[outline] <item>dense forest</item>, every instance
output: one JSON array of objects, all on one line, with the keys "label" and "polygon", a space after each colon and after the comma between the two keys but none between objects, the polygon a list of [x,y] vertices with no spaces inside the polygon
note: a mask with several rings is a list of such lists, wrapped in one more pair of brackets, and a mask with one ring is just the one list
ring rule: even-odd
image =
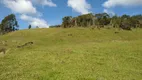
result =
[{"label": "dense forest", "polygon": [[[66,16],[62,19],[63,21],[61,25],[50,26],[50,28],[57,27],[67,28],[74,27],[87,27],[98,28],[98,29],[107,27],[112,28],[117,28],[125,30],[131,30],[133,28],[142,28],[142,15],[140,14],[141,15],[136,15],[130,16],[125,14],[121,16],[110,16],[109,14],[105,13],[101,13],[97,14],[89,13],[90,14],[86,14],[75,17],[70,16]],[[15,31],[19,29],[18,21],[16,20],[16,16],[13,14],[9,14],[11,15],[6,16],[2,21],[0,25],[0,34],[4,34],[10,32]],[[33,27],[30,24],[28,27],[29,29]]]}]

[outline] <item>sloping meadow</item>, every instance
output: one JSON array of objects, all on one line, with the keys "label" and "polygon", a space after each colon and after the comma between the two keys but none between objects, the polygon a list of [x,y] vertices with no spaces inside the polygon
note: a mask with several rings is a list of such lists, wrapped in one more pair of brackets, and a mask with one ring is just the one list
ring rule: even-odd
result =
[{"label": "sloping meadow", "polygon": [[[22,30],[10,33],[0,36],[0,48],[6,48],[6,54],[0,54],[0,80],[141,80],[142,78],[142,29],[133,29],[132,31],[128,31],[112,29],[103,29],[97,30],[99,29],[83,28],[69,28],[65,29],[59,28],[51,28],[47,29],[38,29]],[[29,42],[33,42],[34,43],[19,48],[16,46],[21,46]]]}]

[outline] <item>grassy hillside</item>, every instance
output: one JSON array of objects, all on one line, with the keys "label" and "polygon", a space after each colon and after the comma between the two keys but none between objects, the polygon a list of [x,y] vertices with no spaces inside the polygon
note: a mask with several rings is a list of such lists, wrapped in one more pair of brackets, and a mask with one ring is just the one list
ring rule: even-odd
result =
[{"label": "grassy hillside", "polygon": [[[71,28],[67,29],[57,28],[53,28],[51,29],[39,29],[23,30],[15,32],[10,33],[2,36],[0,36],[0,41],[7,41],[7,46],[0,44],[0,47],[4,47],[8,49],[6,54],[0,54],[0,80],[142,80],[142,29],[134,29],[131,31],[125,31],[121,30],[119,31],[115,29],[100,29],[102,30],[94,29],[94,30],[87,28]],[[17,46],[25,44],[27,42],[31,42],[31,40],[35,44],[26,46],[22,48],[17,48]],[[116,31],[120,32],[115,34],[115,30]]]}]

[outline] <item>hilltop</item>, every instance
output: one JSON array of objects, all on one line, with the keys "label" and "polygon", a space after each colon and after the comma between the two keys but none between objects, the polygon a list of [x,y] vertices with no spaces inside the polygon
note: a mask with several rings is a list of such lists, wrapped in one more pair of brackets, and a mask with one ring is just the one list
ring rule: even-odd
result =
[{"label": "hilltop", "polygon": [[[6,48],[7,50],[6,54],[0,54],[0,80],[138,80],[142,79],[142,29],[137,28],[130,31],[121,30],[115,29],[107,29],[103,28],[99,30],[100,29],[82,28],[69,28],[65,29],[61,28],[51,28],[47,29],[37,29],[21,30],[13,32],[0,36],[0,42],[6,41],[4,44],[0,43],[0,48]],[[33,42],[33,44],[24,46],[20,48],[16,48],[29,42]]]}]

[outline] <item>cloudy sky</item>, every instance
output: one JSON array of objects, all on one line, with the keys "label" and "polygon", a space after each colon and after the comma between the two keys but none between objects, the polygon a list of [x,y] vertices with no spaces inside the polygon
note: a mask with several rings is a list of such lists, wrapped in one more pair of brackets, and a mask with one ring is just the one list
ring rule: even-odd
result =
[{"label": "cloudy sky", "polygon": [[100,13],[105,12],[112,15],[116,14],[119,15],[126,14],[133,15],[138,14],[142,14],[142,0],[0,0],[0,21],[6,16],[9,14],[13,13],[17,15],[16,16],[19,22],[20,28],[21,29],[26,29],[30,23],[33,27],[38,26],[44,28],[42,27],[47,27],[47,29],[50,25],[54,25],[59,24],[62,22],[62,17],[67,16],[77,16],[81,14],[94,13]]}]

